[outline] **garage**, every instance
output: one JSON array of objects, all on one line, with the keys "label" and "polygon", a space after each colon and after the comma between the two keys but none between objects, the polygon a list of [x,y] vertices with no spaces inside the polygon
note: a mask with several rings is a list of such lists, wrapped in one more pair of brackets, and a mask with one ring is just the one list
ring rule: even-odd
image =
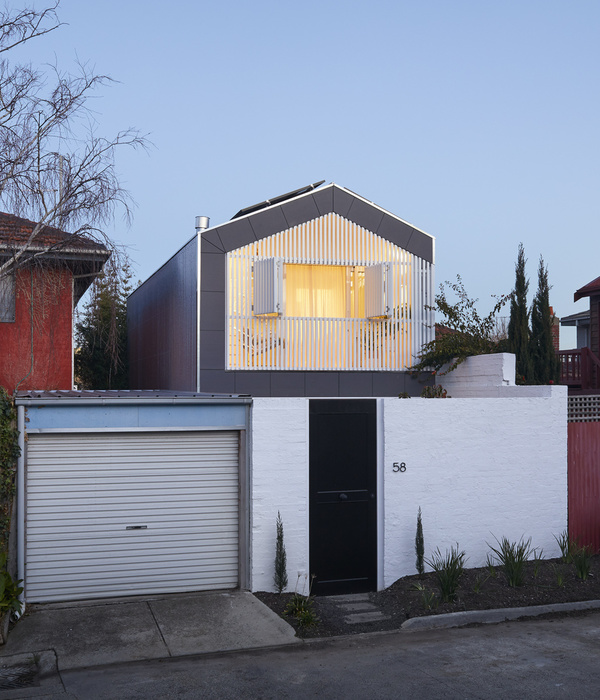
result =
[{"label": "garage", "polygon": [[31,602],[61,601],[245,587],[247,548],[247,480],[245,472],[245,445],[248,399],[193,396],[146,396],[144,391],[131,398],[128,392],[96,402],[84,392],[45,392],[36,396],[20,397],[27,434],[24,465],[25,486],[23,560],[26,601]]}]

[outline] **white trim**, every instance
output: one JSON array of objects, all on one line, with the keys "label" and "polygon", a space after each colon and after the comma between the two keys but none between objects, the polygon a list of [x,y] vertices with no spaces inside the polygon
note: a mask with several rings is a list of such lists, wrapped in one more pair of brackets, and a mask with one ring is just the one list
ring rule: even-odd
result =
[{"label": "white trim", "polygon": [[100,433],[162,432],[187,432],[191,431],[195,432],[212,431],[242,431],[246,429],[246,425],[229,425],[225,426],[189,426],[167,427],[112,427],[90,428],[75,428],[71,427],[49,428],[27,429],[27,434],[68,433],[89,433],[93,434]]}]

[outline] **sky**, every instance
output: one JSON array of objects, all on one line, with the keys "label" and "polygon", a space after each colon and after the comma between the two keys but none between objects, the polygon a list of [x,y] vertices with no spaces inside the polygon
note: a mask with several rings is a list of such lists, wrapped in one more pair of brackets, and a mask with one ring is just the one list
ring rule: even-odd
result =
[{"label": "sky", "polygon": [[[511,292],[519,243],[524,244],[531,299],[535,293],[540,255],[548,266],[551,304],[559,318],[589,308],[587,300],[573,303],[573,292],[600,275],[598,263],[600,204],[600,4],[595,0],[504,0],[339,1],[317,0],[294,3],[260,0],[248,1],[62,0],[58,11],[63,27],[26,45],[16,57],[39,66],[49,62],[75,72],[77,60],[117,81],[99,90],[91,102],[101,135],[111,136],[126,127],[136,127],[153,142],[148,151],[120,151],[116,169],[137,205],[130,227],[119,217],[109,235],[127,247],[137,278],[144,280],[194,235],[195,215],[209,215],[212,226],[225,222],[244,207],[321,180],[346,187],[436,237],[436,284],[461,276],[466,289],[484,314],[495,304],[492,296]],[[575,347],[574,331],[562,329],[561,348]]]}]

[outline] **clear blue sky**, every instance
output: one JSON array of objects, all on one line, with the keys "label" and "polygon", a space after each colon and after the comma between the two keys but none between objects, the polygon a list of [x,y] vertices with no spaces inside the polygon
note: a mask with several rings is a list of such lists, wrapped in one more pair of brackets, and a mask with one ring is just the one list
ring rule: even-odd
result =
[{"label": "clear blue sky", "polygon": [[[535,290],[540,253],[549,267],[552,303],[559,317],[587,309],[587,300],[573,304],[573,291],[600,275],[598,223],[600,219],[600,3],[596,0],[532,0],[314,1],[295,3],[260,0],[242,2],[126,0],[62,0],[58,16],[69,25],[29,45],[26,53],[33,62],[54,61],[66,69],[77,57],[119,81],[94,100],[100,131],[108,135],[123,127],[136,126],[155,143],[149,154],[121,152],[118,167],[138,206],[131,228],[117,224],[113,236],[128,246],[139,278],[145,279],[194,234],[194,216],[209,215],[213,226],[230,218],[241,208],[324,178],[349,188],[436,237],[436,282],[462,275],[467,290],[485,312],[493,305],[490,295],[510,292],[514,282],[514,267],[519,241],[525,245],[532,294]],[[574,347],[574,335],[563,338],[563,347]]]}]

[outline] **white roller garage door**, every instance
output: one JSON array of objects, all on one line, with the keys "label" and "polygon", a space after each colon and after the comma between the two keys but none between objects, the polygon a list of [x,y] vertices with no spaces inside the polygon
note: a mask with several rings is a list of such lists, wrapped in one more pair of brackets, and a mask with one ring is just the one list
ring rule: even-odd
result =
[{"label": "white roller garage door", "polygon": [[26,599],[31,602],[230,588],[238,586],[238,521],[239,515],[238,432],[216,432],[57,434],[30,434],[27,445]]}]

